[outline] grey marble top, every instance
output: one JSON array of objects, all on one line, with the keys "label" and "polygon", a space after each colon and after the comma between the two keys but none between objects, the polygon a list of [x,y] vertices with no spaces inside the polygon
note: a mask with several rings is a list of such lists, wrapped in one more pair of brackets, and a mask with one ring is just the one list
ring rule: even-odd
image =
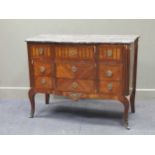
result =
[{"label": "grey marble top", "polygon": [[135,41],[139,36],[137,35],[91,35],[93,34],[84,35],[86,34],[82,35],[83,34],[79,35],[61,35],[47,34],[43,34],[41,35],[40,35],[26,39],[27,42],[47,42],[62,43],[131,43]]}]

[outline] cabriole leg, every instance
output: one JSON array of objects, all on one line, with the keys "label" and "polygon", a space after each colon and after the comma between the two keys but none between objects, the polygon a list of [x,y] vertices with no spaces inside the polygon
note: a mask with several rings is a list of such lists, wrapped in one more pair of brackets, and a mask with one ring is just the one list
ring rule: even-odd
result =
[{"label": "cabriole leg", "polygon": [[31,107],[30,118],[33,118],[34,117],[35,107],[35,94],[36,94],[34,90],[32,89],[30,89],[28,93],[30,101]]},{"label": "cabriole leg", "polygon": [[48,104],[49,104],[50,96],[50,94],[45,94],[45,103]]},{"label": "cabriole leg", "polygon": [[128,119],[129,105],[129,101],[126,97],[122,97],[121,96],[120,101],[124,106],[124,112],[123,117],[123,121],[125,128],[129,130],[130,128],[129,129]]}]

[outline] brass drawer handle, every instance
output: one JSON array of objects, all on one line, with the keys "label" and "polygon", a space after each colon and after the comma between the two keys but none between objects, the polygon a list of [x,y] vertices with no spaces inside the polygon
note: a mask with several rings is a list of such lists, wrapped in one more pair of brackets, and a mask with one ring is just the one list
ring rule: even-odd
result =
[{"label": "brass drawer handle", "polygon": [[44,51],[44,49],[43,48],[39,48],[39,50],[38,50],[40,55],[43,55]]},{"label": "brass drawer handle", "polygon": [[69,56],[76,56],[77,54],[77,50],[75,49],[70,49],[69,52]]},{"label": "brass drawer handle", "polygon": [[78,87],[78,83],[77,82],[73,82],[72,84],[72,88],[75,89]]},{"label": "brass drawer handle", "polygon": [[110,82],[107,86],[107,87],[110,92],[113,88],[113,84],[111,83]]},{"label": "brass drawer handle", "polygon": [[77,67],[76,66],[72,66],[71,70],[73,71],[71,72],[77,72]]},{"label": "brass drawer handle", "polygon": [[111,70],[107,70],[109,71],[106,71],[105,75],[108,77],[112,77],[113,73]]},{"label": "brass drawer handle", "polygon": [[113,52],[111,51],[113,50],[107,50],[107,53],[106,53],[108,57],[112,57]]},{"label": "brass drawer handle", "polygon": [[41,83],[42,85],[46,84],[46,80],[45,79],[41,79]]},{"label": "brass drawer handle", "polygon": [[40,72],[43,73],[45,72],[46,68],[43,66],[40,67]]}]

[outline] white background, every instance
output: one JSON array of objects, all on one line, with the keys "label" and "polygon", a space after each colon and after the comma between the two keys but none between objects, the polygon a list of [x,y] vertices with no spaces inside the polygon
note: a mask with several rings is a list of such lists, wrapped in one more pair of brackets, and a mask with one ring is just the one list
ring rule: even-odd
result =
[{"label": "white background", "polygon": [[[7,154],[20,155],[37,155],[35,154],[44,155],[58,154],[75,155],[83,155],[81,154],[95,155],[124,154],[122,155],[135,154],[139,155],[143,154],[148,155],[154,154],[154,136],[0,136],[0,154],[3,155]],[[102,1],[96,0],[76,0],[78,1],[70,0],[58,0],[54,1],[50,0],[49,1],[45,0],[44,1],[34,0],[36,1],[28,0],[24,1],[20,0],[4,0],[0,2],[0,18],[64,18],[103,18],[117,18],[125,19],[132,18],[155,18],[154,6],[153,0],[146,0],[148,1],[140,0],[112,0]]]}]

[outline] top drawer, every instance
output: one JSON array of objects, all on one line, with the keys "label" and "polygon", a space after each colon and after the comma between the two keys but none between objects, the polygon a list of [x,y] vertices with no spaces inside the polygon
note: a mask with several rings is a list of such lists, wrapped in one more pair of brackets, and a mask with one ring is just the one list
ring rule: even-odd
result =
[{"label": "top drawer", "polygon": [[56,46],[55,49],[56,55],[56,59],[73,59],[77,60],[75,59],[82,60],[93,60],[95,58],[94,55],[94,46],[88,45],[79,45],[81,46],[75,45],[76,46],[72,45],[65,45],[63,46]]},{"label": "top drawer", "polygon": [[34,44],[29,46],[30,52],[30,54],[32,58],[47,57],[52,57],[52,53],[54,53],[54,52],[51,47],[51,46],[47,44],[48,45],[44,44],[46,45],[38,44]]},{"label": "top drawer", "polygon": [[117,61],[121,62],[122,61],[123,51],[123,45],[100,45],[98,46],[99,54],[99,60],[110,61]]}]

